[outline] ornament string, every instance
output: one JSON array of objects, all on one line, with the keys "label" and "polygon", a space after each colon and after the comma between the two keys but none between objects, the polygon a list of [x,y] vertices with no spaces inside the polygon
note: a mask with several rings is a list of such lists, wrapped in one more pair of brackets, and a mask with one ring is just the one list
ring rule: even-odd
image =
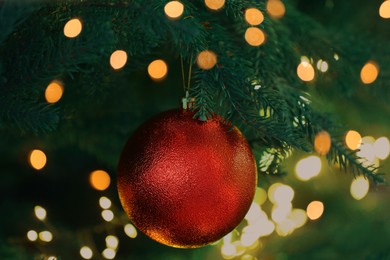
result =
[{"label": "ornament string", "polygon": [[185,95],[184,99],[183,97],[182,99],[183,109],[185,109],[189,108],[190,104],[190,100],[191,102],[189,95],[191,84],[192,67],[193,59],[193,54],[191,54],[190,59],[189,70],[188,74],[188,78],[187,87],[186,86],[186,80],[185,75],[183,57],[181,53],[180,55],[181,69],[182,75],[183,87]]}]

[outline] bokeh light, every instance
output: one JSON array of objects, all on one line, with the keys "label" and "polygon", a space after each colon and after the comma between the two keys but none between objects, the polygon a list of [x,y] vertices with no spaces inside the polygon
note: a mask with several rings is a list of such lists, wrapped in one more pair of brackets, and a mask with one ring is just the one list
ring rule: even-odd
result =
[{"label": "bokeh light", "polygon": [[245,12],[245,20],[251,25],[258,25],[262,23],[264,19],[264,17],[262,13],[259,9],[255,8],[247,8]]},{"label": "bokeh light", "polygon": [[307,221],[307,218],[306,211],[302,209],[293,209],[289,217],[294,223],[295,224],[295,228],[299,228],[303,226]]},{"label": "bokeh light", "polygon": [[292,208],[292,204],[289,202],[281,205],[277,205],[273,207],[271,215],[272,220],[275,222],[279,224],[287,220],[287,217],[291,214]]},{"label": "bokeh light", "polygon": [[278,0],[268,0],[266,7],[268,13],[271,17],[276,18],[282,18],[285,14],[286,11],[285,6],[282,1]]},{"label": "bokeh light", "polygon": [[102,253],[103,257],[107,259],[114,259],[116,255],[115,249],[114,251],[112,248],[106,248]]},{"label": "bokeh light", "polygon": [[302,159],[296,164],[295,171],[296,176],[299,180],[303,181],[307,181],[314,177],[315,177],[320,173],[322,165],[321,160],[318,156],[309,156],[309,157]]},{"label": "bokeh light", "polygon": [[375,155],[376,157],[382,160],[384,160],[389,156],[390,152],[390,143],[388,138],[386,137],[381,137],[377,139],[373,145],[374,145],[374,149]]},{"label": "bokeh light", "polygon": [[327,62],[321,59],[317,62],[317,69],[322,72],[326,72],[328,70],[329,66]]},{"label": "bokeh light", "polygon": [[213,68],[216,65],[217,61],[217,56],[214,52],[209,50],[204,50],[206,51],[202,51],[198,54],[196,62],[200,69],[209,70]]},{"label": "bokeh light", "polygon": [[322,156],[322,155],[326,155],[329,151],[331,147],[331,138],[328,132],[324,131],[321,131],[316,134],[314,141],[314,148],[317,153]]},{"label": "bokeh light", "polygon": [[30,164],[33,168],[37,170],[41,170],[46,165],[47,159],[47,158],[44,152],[40,150],[36,149],[34,150],[32,150],[29,155],[29,160]]},{"label": "bokeh light", "polygon": [[275,196],[275,192],[277,188],[283,185],[282,183],[275,183],[271,185],[268,189],[268,197],[270,201],[274,204],[276,204]]},{"label": "bokeh light", "polygon": [[278,204],[283,204],[286,202],[290,202],[293,200],[294,196],[294,191],[290,186],[286,185],[281,185],[277,187],[276,188],[274,192],[274,199],[277,205]]},{"label": "bokeh light", "polygon": [[362,165],[368,166],[372,165],[376,160],[378,165],[379,164],[379,160],[376,158],[374,146],[375,140],[375,138],[371,136],[366,136],[361,139],[361,144],[357,153],[358,156],[362,159],[358,161],[360,161],[364,164]]},{"label": "bokeh light", "polygon": [[221,248],[221,252],[222,256],[226,259],[230,259],[234,257],[235,256],[237,252],[236,247],[232,244],[223,244]]},{"label": "bokeh light", "polygon": [[87,259],[91,259],[93,256],[93,251],[91,250],[92,249],[86,246],[83,246],[80,250],[80,254],[82,258]]},{"label": "bokeh light", "polygon": [[128,57],[126,52],[122,50],[117,50],[113,52],[110,57],[110,64],[113,69],[118,70],[122,68],[126,65]]},{"label": "bokeh light", "polygon": [[318,201],[312,201],[312,202],[308,204],[306,212],[309,219],[314,220],[319,219],[322,215],[324,211],[324,206],[322,202]]},{"label": "bokeh light", "polygon": [[381,5],[379,9],[379,13],[380,17],[387,19],[390,18],[390,0],[385,0],[387,1],[384,1]]},{"label": "bokeh light", "polygon": [[315,72],[313,66],[309,63],[305,61],[302,61],[297,67],[297,74],[299,78],[303,81],[307,81],[305,82],[311,81],[313,80],[315,76]]},{"label": "bokeh light", "polygon": [[107,189],[109,187],[111,180],[109,175],[106,171],[100,170],[96,170],[91,173],[89,179],[91,185],[94,189],[102,191]]},{"label": "bokeh light", "polygon": [[209,9],[213,10],[217,10],[221,9],[224,5],[225,4],[225,0],[205,0],[205,4]]},{"label": "bokeh light", "polygon": [[114,218],[114,213],[110,210],[103,210],[101,214],[102,218],[106,221],[109,222],[113,220]]},{"label": "bokeh light", "polygon": [[171,1],[167,3],[164,8],[164,11],[167,16],[172,19],[177,19],[183,14],[184,10],[184,6],[181,2],[177,1]]},{"label": "bokeh light", "polygon": [[248,44],[252,46],[259,46],[264,43],[265,39],[265,35],[263,31],[260,29],[256,27],[248,27],[245,33],[245,39]]},{"label": "bokeh light", "polygon": [[36,241],[38,238],[38,234],[35,230],[31,230],[27,232],[27,236],[28,240],[32,241]]},{"label": "bokeh light", "polygon": [[112,203],[111,204],[111,200],[104,196],[102,196],[99,200],[99,204],[101,208],[106,209],[110,208]]},{"label": "bokeh light", "polygon": [[124,226],[124,231],[127,236],[131,238],[136,238],[137,236],[137,231],[135,227],[131,224],[129,223]]},{"label": "bokeh light", "polygon": [[45,209],[42,207],[38,205],[34,207],[34,211],[35,215],[39,220],[43,221],[46,217],[47,213]]},{"label": "bokeh light", "polygon": [[354,130],[351,130],[347,132],[345,139],[346,144],[349,149],[354,150],[358,149],[361,146],[362,140],[360,133]]},{"label": "bokeh light", "polygon": [[81,19],[75,18],[70,20],[65,24],[64,29],[64,35],[69,38],[74,38],[78,36],[81,33],[82,29],[82,24],[80,20]]},{"label": "bokeh light", "polygon": [[364,198],[367,194],[369,190],[369,181],[365,178],[362,176],[360,176],[358,177],[352,181],[350,189],[350,192],[353,198],[357,200],[360,200]]},{"label": "bokeh light", "polygon": [[116,248],[118,247],[119,243],[119,241],[117,237],[112,235],[108,235],[105,239],[106,244],[107,248],[117,249]]},{"label": "bokeh light", "polygon": [[39,233],[39,239],[45,242],[49,242],[52,241],[53,237],[52,233],[49,231],[43,231]]},{"label": "bokeh light", "polygon": [[264,189],[257,187],[256,190],[254,198],[254,202],[255,202],[259,205],[261,205],[265,203],[267,199],[267,191],[264,190]]},{"label": "bokeh light", "polygon": [[57,81],[52,81],[47,87],[45,91],[45,98],[48,103],[54,103],[58,102],[61,98],[63,94],[63,86],[61,82]]},{"label": "bokeh light", "polygon": [[366,63],[361,70],[360,74],[361,80],[364,84],[370,84],[374,82],[377,78],[379,74],[379,68],[377,64],[374,61],[370,61]]},{"label": "bokeh light", "polygon": [[150,77],[154,80],[158,81],[163,80],[166,76],[168,72],[168,67],[165,61],[160,59],[156,60],[155,60],[149,64],[148,69],[148,73]]}]

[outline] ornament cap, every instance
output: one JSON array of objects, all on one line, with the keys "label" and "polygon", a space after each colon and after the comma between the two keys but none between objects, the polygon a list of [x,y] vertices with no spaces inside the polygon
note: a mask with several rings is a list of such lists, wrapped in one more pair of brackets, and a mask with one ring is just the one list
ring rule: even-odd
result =
[{"label": "ornament cap", "polygon": [[192,110],[195,106],[195,98],[193,98],[189,97],[189,93],[190,92],[186,91],[186,97],[183,97],[182,100],[182,108],[185,110]]}]

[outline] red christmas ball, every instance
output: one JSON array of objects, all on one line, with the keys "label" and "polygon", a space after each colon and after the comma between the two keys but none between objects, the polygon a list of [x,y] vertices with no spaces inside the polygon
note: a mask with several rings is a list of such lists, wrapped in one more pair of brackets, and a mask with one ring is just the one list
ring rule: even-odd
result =
[{"label": "red christmas ball", "polygon": [[244,217],[248,210],[253,199],[257,182],[257,170],[255,160],[247,141],[238,129],[225,123],[219,116],[204,122],[193,118],[194,113],[186,110],[171,110],[158,115],[145,123],[138,128],[128,141],[122,153],[118,167],[118,190],[121,203],[125,211],[137,228],[156,241],[173,247],[192,248],[203,246],[218,240],[234,229]]}]

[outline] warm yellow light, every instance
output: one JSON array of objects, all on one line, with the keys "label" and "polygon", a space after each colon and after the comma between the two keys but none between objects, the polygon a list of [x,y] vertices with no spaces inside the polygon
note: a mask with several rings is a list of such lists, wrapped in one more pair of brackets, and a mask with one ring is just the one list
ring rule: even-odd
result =
[{"label": "warm yellow light", "polygon": [[265,39],[265,35],[263,31],[260,29],[256,27],[248,27],[245,33],[245,39],[248,44],[252,46],[259,46],[264,43]]},{"label": "warm yellow light", "polygon": [[101,214],[103,219],[108,222],[112,221],[114,218],[114,213],[110,210],[103,210]]},{"label": "warm yellow light", "polygon": [[91,250],[92,249],[86,246],[83,246],[80,250],[80,254],[82,258],[87,259],[91,259],[93,256],[93,251]]},{"label": "warm yellow light", "polygon": [[276,204],[275,196],[275,192],[278,187],[284,185],[280,183],[275,183],[271,185],[268,189],[268,197],[270,201],[274,204]]},{"label": "warm yellow light", "polygon": [[156,60],[152,62],[151,62],[148,67],[148,73],[151,78],[158,81],[164,79],[166,76],[168,71],[168,67],[164,60]]},{"label": "warm yellow light", "polygon": [[390,143],[388,138],[386,137],[381,137],[377,139],[374,144],[374,150],[376,157],[382,160],[384,160],[389,156],[390,152]]},{"label": "warm yellow light", "polygon": [[390,0],[385,0],[387,1],[384,1],[381,5],[379,9],[379,15],[383,18],[388,19],[386,18],[390,18]]},{"label": "warm yellow light", "polygon": [[307,81],[305,82],[311,81],[313,80],[315,76],[315,72],[313,66],[309,63],[304,61],[300,63],[297,68],[297,74],[299,78],[303,81]]},{"label": "warm yellow light", "polygon": [[320,173],[322,164],[321,163],[321,159],[317,156],[309,156],[309,157],[302,159],[296,164],[295,171],[296,176],[299,180],[303,181],[307,181],[312,178],[317,176]]},{"label": "warm yellow light", "polygon": [[264,204],[267,199],[267,193],[264,189],[257,187],[256,190],[254,198],[254,202],[255,202],[259,205],[260,205]]},{"label": "warm yellow light", "polygon": [[46,164],[47,160],[47,158],[44,152],[40,150],[34,149],[36,150],[32,150],[29,156],[29,160],[30,164],[33,168],[37,170],[41,170]]},{"label": "warm yellow light", "polygon": [[108,173],[102,170],[96,170],[91,173],[90,176],[89,180],[91,185],[94,189],[102,191],[107,189],[109,187],[110,183],[110,177]]},{"label": "warm yellow light", "polygon": [[321,131],[316,134],[314,141],[314,148],[317,153],[322,156],[322,155],[326,155],[329,151],[331,147],[331,138],[328,132],[324,131]]},{"label": "warm yellow light", "polygon": [[115,250],[114,250],[110,248],[106,248],[102,253],[103,257],[107,259],[114,259],[116,255],[116,254]]},{"label": "warm yellow light", "polygon": [[236,247],[232,244],[224,244],[221,248],[221,254],[225,257],[230,257],[235,256],[237,252]]},{"label": "warm yellow light", "polygon": [[49,260],[57,260],[57,257],[55,256],[50,256],[46,259]]},{"label": "warm yellow light", "polygon": [[205,50],[200,52],[197,57],[197,64],[201,69],[208,70],[212,69],[216,64],[217,62],[217,55],[213,52],[209,50]]},{"label": "warm yellow light", "polygon": [[362,176],[360,176],[358,177],[352,181],[350,189],[351,194],[354,199],[359,200],[363,199],[367,194],[369,190],[369,181],[365,178]]},{"label": "warm yellow light", "polygon": [[374,137],[370,136],[366,136],[361,139],[361,144],[357,153],[358,156],[362,158],[363,165],[364,165],[368,166],[372,164],[377,160],[379,164],[379,160],[376,159],[374,145],[375,141]]},{"label": "warm yellow light", "polygon": [[279,0],[268,0],[266,7],[268,13],[271,17],[276,18],[280,18],[284,16],[286,11],[283,2]]},{"label": "warm yellow light", "polygon": [[247,8],[245,12],[245,20],[251,25],[258,25],[262,23],[264,19],[264,17],[261,11],[256,8]]},{"label": "warm yellow light", "polygon": [[126,224],[124,227],[124,231],[127,236],[131,238],[136,238],[137,236],[137,231],[135,227],[131,224]]},{"label": "warm yellow light", "polygon": [[110,57],[110,64],[113,69],[117,70],[122,68],[126,65],[128,57],[126,52],[122,50],[117,50],[113,52]]},{"label": "warm yellow light", "polygon": [[36,241],[38,238],[38,233],[36,231],[32,230],[31,230],[27,232],[27,236],[28,240],[32,241]]},{"label": "warm yellow light", "polygon": [[213,10],[217,10],[221,9],[224,5],[225,4],[225,0],[205,0],[205,4],[209,9]]},{"label": "warm yellow light", "polygon": [[179,18],[183,13],[184,11],[184,6],[181,2],[177,1],[170,1],[165,5],[164,10],[165,14],[170,18],[175,19]]},{"label": "warm yellow light", "polygon": [[322,72],[326,72],[328,69],[328,64],[327,62],[322,60],[321,58],[317,63],[317,69]]},{"label": "warm yellow light", "polygon": [[74,38],[78,36],[81,33],[82,29],[82,24],[80,20],[76,18],[70,20],[65,24],[64,29],[64,35],[69,38]]},{"label": "warm yellow light", "polygon": [[306,223],[307,219],[306,211],[302,209],[293,209],[289,217],[294,223],[295,224],[295,228],[299,228],[303,226]]},{"label": "warm yellow light", "polygon": [[307,207],[307,215],[309,219],[314,220],[319,219],[322,215],[324,211],[324,206],[322,202],[318,201],[312,201]]},{"label": "warm yellow light", "polygon": [[277,187],[274,192],[274,199],[277,204],[283,204],[286,202],[291,202],[294,196],[294,191],[290,186],[286,185],[281,185]]},{"label": "warm yellow light", "polygon": [[34,211],[35,215],[38,219],[42,221],[43,220],[46,218],[46,214],[47,214],[45,209],[42,207],[38,205],[34,207]]},{"label": "warm yellow light", "polygon": [[110,208],[112,203],[111,204],[111,200],[106,197],[104,197],[104,196],[99,199],[99,205],[102,207],[100,208],[106,209]]},{"label": "warm yellow light", "polygon": [[271,221],[269,220],[267,216],[264,217],[266,218],[259,219],[254,223],[244,228],[243,231],[244,233],[244,230],[248,229],[249,232],[253,232],[257,233],[259,237],[263,237],[272,234],[275,229],[275,224]]},{"label": "warm yellow light", "polygon": [[259,217],[261,213],[261,209],[259,205],[256,203],[252,202],[251,206],[246,215],[245,218],[249,223],[253,222]]},{"label": "warm yellow light", "polygon": [[61,98],[63,94],[63,87],[61,82],[57,81],[52,81],[47,87],[45,91],[45,98],[48,103],[54,103],[58,102]]},{"label": "warm yellow light", "polygon": [[272,212],[271,217],[274,222],[279,223],[286,221],[287,217],[291,214],[292,208],[292,204],[288,202],[281,205],[274,206]]},{"label": "warm yellow light", "polygon": [[363,67],[360,73],[360,75],[361,79],[364,84],[370,84],[374,82],[377,78],[379,73],[379,68],[377,64],[373,61],[368,61]]},{"label": "warm yellow light", "polygon": [[249,247],[255,243],[258,240],[260,236],[255,232],[245,232],[241,234],[240,242],[241,240],[241,245],[245,247]]},{"label": "warm yellow light", "polygon": [[43,231],[39,233],[39,236],[40,240],[45,241],[43,242],[48,242],[52,241],[53,237],[52,233],[49,231]]},{"label": "warm yellow light", "polygon": [[110,235],[106,237],[106,240],[105,238],[107,248],[117,249],[116,248],[118,247],[119,241],[117,237],[112,235]]},{"label": "warm yellow light", "polygon": [[357,131],[351,130],[349,131],[348,131],[345,138],[346,144],[349,149],[354,150],[358,149],[361,146],[362,140],[361,136]]}]

